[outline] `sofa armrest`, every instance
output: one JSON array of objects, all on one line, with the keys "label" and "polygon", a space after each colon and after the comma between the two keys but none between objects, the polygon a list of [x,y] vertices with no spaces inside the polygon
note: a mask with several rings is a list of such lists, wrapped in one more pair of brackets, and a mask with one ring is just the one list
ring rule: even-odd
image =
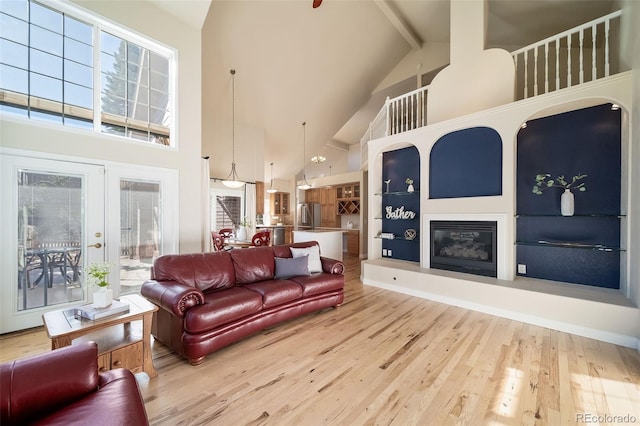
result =
[{"label": "sofa armrest", "polygon": [[174,281],[164,281],[146,280],[141,287],[141,294],[155,304],[178,317],[184,317],[185,312],[192,307],[200,304],[204,304],[204,295],[199,289]]},{"label": "sofa armrest", "polygon": [[97,391],[99,385],[98,364],[97,360],[98,350],[95,342],[86,342],[85,344],[68,346],[49,352],[25,358],[0,365],[0,425],[25,424],[42,417],[83,397],[90,393]]},{"label": "sofa armrest", "polygon": [[338,260],[321,256],[321,260],[323,271],[327,273],[343,275],[344,273],[344,266],[343,262]]}]

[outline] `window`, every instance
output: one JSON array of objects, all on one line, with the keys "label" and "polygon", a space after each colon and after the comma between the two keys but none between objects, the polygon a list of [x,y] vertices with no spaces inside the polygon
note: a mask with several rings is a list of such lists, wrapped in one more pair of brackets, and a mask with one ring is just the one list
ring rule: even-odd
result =
[{"label": "window", "polygon": [[34,119],[44,120],[163,145],[170,145],[172,117],[171,100],[173,52],[137,36],[128,37],[126,31],[101,21],[82,11],[60,4],[62,11],[28,0],[0,1],[0,110]]},{"label": "window", "polygon": [[216,195],[215,198],[216,204],[212,210],[215,215],[214,219],[211,223],[215,226],[215,230],[223,228],[234,228],[240,224],[241,202],[241,197],[237,196],[228,196]]}]

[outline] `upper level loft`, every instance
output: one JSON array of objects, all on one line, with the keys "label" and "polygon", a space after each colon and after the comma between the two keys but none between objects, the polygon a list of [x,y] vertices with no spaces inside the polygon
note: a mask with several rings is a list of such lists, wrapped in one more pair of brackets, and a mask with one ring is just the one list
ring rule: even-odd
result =
[{"label": "upper level loft", "polygon": [[[515,80],[513,98],[515,102],[558,91],[612,76],[628,70],[622,62],[620,53],[621,39],[621,10],[609,14],[511,52],[515,70]],[[361,139],[361,167],[366,168],[368,146],[369,141],[414,130],[436,122],[429,115],[428,104],[430,85],[428,85],[394,98],[387,98],[384,105],[371,123]]]}]

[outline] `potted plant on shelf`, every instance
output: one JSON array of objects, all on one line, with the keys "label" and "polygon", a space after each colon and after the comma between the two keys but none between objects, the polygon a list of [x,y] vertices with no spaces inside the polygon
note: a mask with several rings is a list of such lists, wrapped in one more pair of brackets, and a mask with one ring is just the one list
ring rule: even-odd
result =
[{"label": "potted plant on shelf", "polygon": [[109,287],[109,283],[106,278],[109,274],[113,263],[105,262],[92,262],[87,269],[87,274],[90,279],[90,283],[97,286],[98,290],[93,293],[93,306],[97,308],[102,308],[110,306],[113,300],[113,295],[112,291]]},{"label": "potted plant on shelf", "polygon": [[414,192],[413,181],[411,178],[407,178],[405,181],[408,186],[407,191],[408,192]]},{"label": "potted plant on shelf", "polygon": [[587,176],[586,174],[579,174],[574,176],[570,182],[566,180],[564,175],[562,175],[555,177],[548,173],[536,174],[535,183],[532,192],[537,195],[541,195],[544,189],[555,187],[565,189],[561,196],[561,214],[564,216],[573,216],[574,212],[574,196],[570,189],[573,189],[582,192],[586,191],[586,186],[584,182],[579,182]]}]

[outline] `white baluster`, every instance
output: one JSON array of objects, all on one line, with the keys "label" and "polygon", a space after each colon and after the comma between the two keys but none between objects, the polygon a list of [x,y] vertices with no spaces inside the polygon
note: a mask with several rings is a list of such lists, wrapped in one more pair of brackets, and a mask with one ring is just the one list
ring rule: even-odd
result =
[{"label": "white baluster", "polygon": [[414,101],[415,95],[412,95],[411,98],[411,129],[415,129],[416,128],[415,123],[415,112]]},{"label": "white baluster", "polygon": [[604,57],[605,63],[605,77],[608,77],[610,72],[609,59],[609,39],[610,21],[608,18],[605,22],[605,59]]},{"label": "white baluster", "polygon": [[597,26],[594,24],[592,27],[592,78],[591,80],[593,81],[597,79],[596,60],[596,56],[597,48],[596,44]]},{"label": "white baluster", "polygon": [[534,50],[534,96],[538,96],[538,48],[537,46]]},{"label": "white baluster", "polygon": [[549,92],[548,75],[548,60],[549,46],[549,42],[545,43],[545,92],[543,93],[547,93]]},{"label": "white baluster", "polygon": [[559,73],[560,75],[559,62],[560,41],[559,39],[555,41],[556,66],[556,70],[555,71],[556,77],[555,82],[555,89],[556,91],[560,89],[560,80]]},{"label": "white baluster", "polygon": [[579,62],[580,66],[579,71],[579,82],[581,85],[584,81],[584,60],[583,56],[584,34],[584,29],[581,28],[579,34]]},{"label": "white baluster", "polygon": [[572,87],[571,70],[571,34],[567,34],[567,56],[568,54],[567,63],[567,87]]},{"label": "white baluster", "polygon": [[528,53],[526,50],[524,53],[524,98],[522,99],[526,99],[528,96]]},{"label": "white baluster", "polygon": [[392,115],[391,110],[390,99],[387,95],[387,97],[385,101],[386,112],[385,129],[385,136],[390,136],[391,126]]}]

